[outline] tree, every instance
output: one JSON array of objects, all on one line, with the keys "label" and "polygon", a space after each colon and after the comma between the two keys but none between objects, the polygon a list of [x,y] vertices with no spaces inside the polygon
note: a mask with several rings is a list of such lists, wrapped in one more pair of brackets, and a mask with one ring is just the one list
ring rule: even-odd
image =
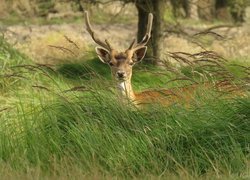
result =
[{"label": "tree", "polygon": [[233,19],[235,22],[244,22],[245,14],[246,13],[245,10],[247,6],[250,6],[249,0],[227,0],[229,1],[228,3],[230,7],[230,11]]},{"label": "tree", "polygon": [[166,2],[165,0],[138,0],[134,2],[138,11],[138,30],[137,37],[138,41],[140,41],[144,35],[146,30],[147,20],[147,16],[149,12],[153,12],[154,18],[152,30],[152,36],[150,41],[148,44],[148,52],[147,57],[145,60],[149,63],[156,65],[160,65],[161,51],[161,47],[163,39],[162,33],[163,31],[163,26],[164,20],[163,22],[164,13]]},{"label": "tree", "polygon": [[188,6],[187,17],[188,17],[194,20],[199,20],[198,7],[198,0],[188,0]]},{"label": "tree", "polygon": [[196,20],[201,19],[209,21],[213,21],[214,19],[218,19],[226,21],[234,20],[234,22],[243,22],[244,20],[246,7],[250,5],[249,0],[170,0],[173,7],[173,12],[176,18],[177,17],[183,16],[180,12],[183,8],[186,14],[185,17],[190,18]]},{"label": "tree", "polygon": [[231,15],[229,11],[229,7],[228,9],[229,5],[228,0],[217,0],[215,5],[216,13],[216,18],[222,20],[231,20]]},{"label": "tree", "polygon": [[212,21],[215,17],[215,6],[216,0],[199,0],[198,3],[199,9],[198,7],[199,16],[200,18],[208,21]]}]

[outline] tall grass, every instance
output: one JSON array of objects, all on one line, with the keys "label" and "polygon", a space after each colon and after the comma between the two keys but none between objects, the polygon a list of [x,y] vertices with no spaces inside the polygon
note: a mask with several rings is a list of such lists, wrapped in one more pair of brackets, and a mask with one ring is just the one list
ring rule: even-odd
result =
[{"label": "tall grass", "polygon": [[[6,99],[1,103],[0,114],[0,171],[2,176],[7,178],[10,173],[15,177],[69,177],[116,177],[130,178],[177,177],[181,178],[220,177],[234,178],[239,177],[249,177],[250,107],[250,97],[227,99],[216,98],[217,92],[204,91],[202,96],[197,96],[188,109],[178,104],[174,104],[168,108],[153,104],[142,110],[132,106],[119,102],[111,80],[100,77],[96,74],[87,78],[78,78],[74,81],[72,74],[65,79],[60,73],[65,74],[65,67],[61,67],[59,73],[40,66],[22,66],[28,63],[26,57],[21,55],[6,44],[2,44],[1,48],[6,50],[0,52],[2,59],[1,64],[2,68],[1,75],[1,100]],[[150,75],[146,72],[141,72],[136,78],[138,83],[139,76],[146,78]],[[83,69],[88,72],[91,64],[85,65]],[[5,76],[14,73],[20,73],[20,76]],[[82,76],[77,72],[76,77]],[[21,59],[15,62],[14,59]]]}]

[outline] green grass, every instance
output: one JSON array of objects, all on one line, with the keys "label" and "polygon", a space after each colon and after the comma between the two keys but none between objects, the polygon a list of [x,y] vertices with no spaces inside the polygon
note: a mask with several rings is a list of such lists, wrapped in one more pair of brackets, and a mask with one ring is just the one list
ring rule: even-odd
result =
[{"label": "green grass", "polygon": [[[41,178],[87,178],[133,178],[150,179],[155,178],[206,179],[223,178],[227,179],[250,178],[249,170],[250,114],[250,97],[227,99],[217,98],[216,93],[208,91],[197,97],[188,109],[179,104],[175,104],[167,108],[156,105],[150,105],[147,109],[141,110],[123,104],[116,99],[117,95],[110,77],[108,68],[99,63],[96,59],[85,61],[81,64],[65,64],[58,67],[53,71],[45,67],[35,67],[26,57],[10,47],[6,42],[1,39],[0,54],[1,61],[0,98],[1,102],[0,111],[0,172],[2,177],[8,178],[30,178],[34,177]],[[175,76],[170,73],[163,77],[150,72],[156,72],[156,68],[150,67],[138,66],[134,74],[135,89],[139,90],[151,87],[167,87],[166,82]],[[144,68],[151,71],[145,73]],[[28,64],[33,66],[22,66]],[[173,82],[172,86],[177,83]]]}]

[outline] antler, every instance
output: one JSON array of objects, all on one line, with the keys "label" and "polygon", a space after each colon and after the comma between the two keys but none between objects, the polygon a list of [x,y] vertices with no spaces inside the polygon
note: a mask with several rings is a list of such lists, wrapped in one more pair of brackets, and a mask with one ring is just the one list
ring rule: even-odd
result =
[{"label": "antler", "polygon": [[136,39],[134,39],[128,49],[129,50],[135,49],[139,49],[140,47],[145,46],[148,42],[151,36],[152,25],[153,21],[153,14],[151,13],[149,13],[148,17],[148,21],[147,28],[146,32],[142,40],[140,40],[142,41],[136,44]]},{"label": "antler", "polygon": [[89,16],[87,11],[86,11],[84,12],[85,16],[86,29],[89,33],[94,41],[99,45],[102,47],[106,48],[106,49],[111,51],[113,49],[108,40],[106,38],[104,42],[99,39],[96,34],[92,28],[91,24],[90,23]]}]

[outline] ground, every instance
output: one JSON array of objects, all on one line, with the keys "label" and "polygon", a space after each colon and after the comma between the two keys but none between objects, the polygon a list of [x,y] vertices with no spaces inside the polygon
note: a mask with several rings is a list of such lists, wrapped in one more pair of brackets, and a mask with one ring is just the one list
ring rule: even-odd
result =
[{"label": "ground", "polygon": [[[8,42],[14,45],[14,47],[31,57],[35,62],[42,63],[54,64],[66,59],[70,59],[83,56],[94,50],[93,49],[94,43],[90,36],[85,29],[85,27],[82,16],[82,19],[76,23],[64,24],[64,23],[49,25],[18,25],[6,26],[1,30]],[[162,58],[166,60],[172,60],[165,54],[168,52],[175,52],[179,51],[183,52],[194,53],[200,52],[204,48],[215,51],[226,58],[233,59],[237,59],[243,61],[250,61],[250,24],[246,23],[242,25],[237,26],[220,23],[218,26],[210,23],[193,23],[193,25],[186,25],[187,23],[183,20],[181,28],[185,33],[180,34],[172,33],[170,28],[170,32],[165,33],[164,43],[162,46]],[[137,27],[135,22],[123,24],[113,24],[109,21],[93,25],[98,34],[104,39],[109,39],[113,45],[119,49],[124,50],[136,35]],[[50,46],[61,46],[69,49],[73,52],[63,53],[62,51]],[[74,41],[78,47],[69,42],[65,37],[65,36]],[[205,31],[212,27],[218,27],[208,32]]]}]

